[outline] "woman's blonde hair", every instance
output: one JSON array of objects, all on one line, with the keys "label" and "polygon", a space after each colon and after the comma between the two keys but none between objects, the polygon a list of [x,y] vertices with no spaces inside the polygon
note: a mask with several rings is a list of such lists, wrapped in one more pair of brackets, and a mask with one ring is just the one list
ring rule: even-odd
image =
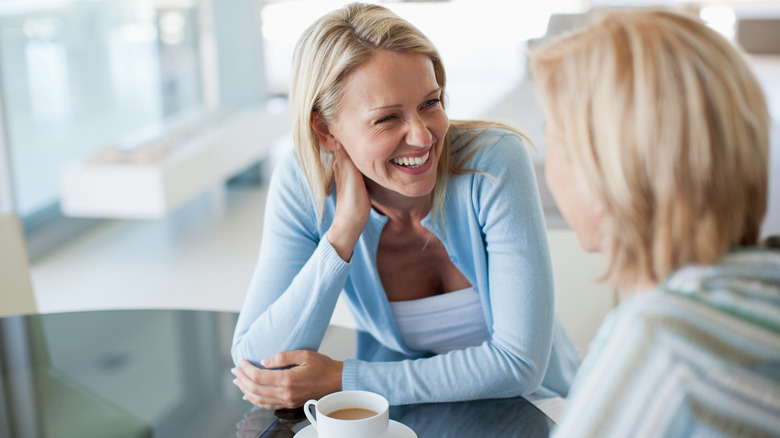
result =
[{"label": "woman's blonde hair", "polygon": [[763,92],[738,50],[695,17],[669,8],[606,9],[587,27],[530,53],[533,74],[544,100],[547,121],[558,134],[584,188],[603,206],[607,218],[603,246],[611,262],[605,276],[617,287],[661,281],[674,270],[688,264],[710,264],[716,262],[734,245],[756,245],[767,202],[769,116]]},{"label": "woman's blonde hair", "polygon": [[[318,215],[322,212],[325,198],[331,193],[334,180],[332,164],[333,153],[322,146],[311,124],[312,117],[316,114],[327,123],[333,121],[341,108],[346,80],[350,73],[368,61],[379,50],[388,50],[401,53],[422,53],[432,60],[436,80],[444,96],[446,81],[445,71],[439,53],[430,41],[414,26],[382,6],[358,3],[352,3],[325,15],[313,23],[301,36],[294,51],[290,96],[293,136],[297,153],[315,199]],[[499,123],[487,122],[465,122],[451,121],[437,168],[437,181],[434,189],[433,212],[443,212],[446,182],[450,175],[459,175],[473,170],[462,168],[463,159],[453,162],[451,148],[453,136],[470,129],[486,129],[490,127],[501,127],[521,134],[511,127]]]}]

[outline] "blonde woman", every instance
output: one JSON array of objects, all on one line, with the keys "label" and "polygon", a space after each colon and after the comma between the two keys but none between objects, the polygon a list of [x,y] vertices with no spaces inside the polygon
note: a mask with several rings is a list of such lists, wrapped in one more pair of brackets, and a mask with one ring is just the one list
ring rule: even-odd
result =
[{"label": "blonde woman", "polygon": [[[300,38],[294,56],[290,99],[296,150],[277,166],[270,185],[259,261],[234,333],[235,382],[252,404],[267,408],[293,407],[336,390],[361,389],[384,394],[394,405],[523,395],[552,396],[566,393],[576,367],[576,352],[554,316],[552,276],[545,227],[533,171],[522,135],[498,124],[449,121],[444,109],[445,71],[436,49],[418,29],[378,5],[350,4],[317,20]],[[342,293],[359,328],[357,358],[340,362],[317,353],[337,301]]]},{"label": "blonde woman", "polygon": [[585,249],[606,252],[611,263],[605,278],[630,297],[608,316],[588,352],[574,382],[555,435],[565,437],[779,436],[780,426],[780,253],[756,247],[767,201],[768,159],[768,111],[760,86],[736,49],[695,17],[665,8],[606,10],[591,26],[531,53],[532,69],[546,107],[546,178],[557,203]]}]

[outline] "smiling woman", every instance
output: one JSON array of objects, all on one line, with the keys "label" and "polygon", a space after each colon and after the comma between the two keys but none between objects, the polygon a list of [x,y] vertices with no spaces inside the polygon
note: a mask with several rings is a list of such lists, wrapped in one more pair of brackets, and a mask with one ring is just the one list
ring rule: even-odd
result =
[{"label": "smiling woman", "polygon": [[[337,390],[361,389],[381,393],[394,405],[537,394],[551,396],[565,394],[575,370],[577,353],[554,315],[551,264],[538,191],[523,135],[508,126],[487,122],[449,120],[445,111],[445,72],[440,56],[428,39],[416,28],[381,6],[352,4],[321,17],[302,36],[295,51],[290,99],[296,150],[276,165],[269,189],[260,257],[233,337],[236,383],[251,403],[266,408],[294,407]],[[338,362],[317,352],[339,297],[342,293],[359,329],[357,358]]]},{"label": "smiling woman", "polygon": [[435,184],[437,172],[432,163],[438,162],[449,122],[441,102],[441,89],[437,84],[432,62],[426,55],[401,53],[380,49],[372,58],[351,74],[346,86],[340,111],[330,125],[320,116],[315,114],[314,128],[321,143],[331,152],[343,147],[359,171],[364,175],[373,195],[381,199],[395,192],[414,199],[430,194]]}]

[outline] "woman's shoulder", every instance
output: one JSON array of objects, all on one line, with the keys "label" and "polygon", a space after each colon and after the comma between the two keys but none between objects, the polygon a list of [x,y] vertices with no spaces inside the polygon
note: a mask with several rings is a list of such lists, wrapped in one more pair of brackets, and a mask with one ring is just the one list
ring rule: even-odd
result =
[{"label": "woman's shoulder", "polygon": [[780,252],[758,249],[740,249],[730,253],[718,264],[706,266],[694,265],[681,268],[653,290],[625,299],[604,321],[605,333],[642,333],[646,336],[655,337],[663,333],[674,332],[674,336],[683,336],[687,333],[697,333],[738,331],[748,338],[757,332],[769,331],[780,337]]},{"label": "woman's shoulder", "polygon": [[454,148],[458,149],[471,146],[475,147],[478,145],[494,144],[515,145],[526,144],[527,140],[521,132],[508,125],[492,122],[464,121],[453,121],[450,130],[450,134]]},{"label": "woman's shoulder", "polygon": [[728,253],[719,263],[707,266],[693,265],[684,267],[676,271],[664,282],[658,288],[661,295],[669,297],[677,297],[700,304],[720,313],[750,324],[762,325],[780,334],[780,251],[756,248],[737,248]]},{"label": "woman's shoulder", "polygon": [[[663,388],[667,394],[678,394],[680,399],[694,387],[700,392],[708,387],[717,388],[717,398],[703,400],[702,408],[710,409],[710,405],[720,405],[736,398],[743,399],[743,390],[731,392],[733,388],[756,388],[768,379],[776,379],[775,364],[777,354],[778,334],[769,332],[763,327],[723,313],[704,302],[689,299],[659,288],[624,301],[608,315],[591,345],[579,371],[567,403],[569,411],[560,424],[576,424],[575,420],[565,421],[568,417],[583,419],[584,407],[608,392],[619,396],[601,404],[596,411],[589,411],[588,422],[598,415],[604,416],[600,421],[610,422],[609,418],[620,418],[622,411],[634,416],[634,406],[646,406],[657,398],[658,388]],[[765,386],[766,390],[749,391],[755,405],[762,404],[766,394],[771,393],[773,386]],[[669,376],[685,376],[686,384],[681,386],[678,380]],[[723,386],[723,376],[728,376],[729,385]],[[663,410],[655,410],[660,415],[665,415]],[[668,424],[664,419],[658,424]]]},{"label": "woman's shoulder", "polygon": [[483,124],[476,122],[454,122],[455,126],[451,128],[452,152],[455,159],[469,165],[481,164],[479,168],[491,163],[509,163],[517,159],[524,160],[528,159],[528,148],[531,142],[519,131],[506,125],[487,122]]},{"label": "woman's shoulder", "polygon": [[269,187],[269,201],[280,197],[289,200],[294,199],[301,207],[312,208],[313,196],[303,169],[296,152],[293,148],[279,151],[272,163],[272,174]]},{"label": "woman's shoulder", "polygon": [[[656,290],[639,296],[625,299],[606,316],[589,348],[581,370],[589,370],[594,366],[592,361],[613,360],[602,356],[607,352],[613,352],[617,349],[627,349],[632,351],[632,355],[643,356],[659,354],[664,355],[673,353],[668,349],[686,345],[688,349],[700,349],[702,339],[708,339],[719,345],[731,344],[731,351],[739,352],[744,348],[750,348],[748,340],[754,338],[757,327],[752,324],[744,324],[734,333],[734,318],[705,303],[660,290]],[[736,338],[742,340],[737,344],[733,343]]]},{"label": "woman's shoulder", "polygon": [[270,165],[272,169],[271,184],[272,189],[292,190],[293,189],[301,195],[311,195],[306,176],[297,154],[294,148],[289,148],[276,152]]},{"label": "woman's shoulder", "polygon": [[274,175],[279,175],[286,178],[296,178],[303,173],[303,170],[297,154],[294,148],[286,148],[275,152],[273,159],[273,163],[271,163]]}]

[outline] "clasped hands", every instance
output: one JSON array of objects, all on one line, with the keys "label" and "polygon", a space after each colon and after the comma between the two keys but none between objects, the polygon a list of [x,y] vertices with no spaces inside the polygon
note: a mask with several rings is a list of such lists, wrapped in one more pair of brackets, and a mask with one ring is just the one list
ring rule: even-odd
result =
[{"label": "clasped hands", "polygon": [[296,350],[279,353],[260,362],[265,369],[257,367],[245,360],[240,360],[237,367],[231,370],[235,377],[233,382],[244,395],[243,399],[259,407],[272,410],[285,408],[289,409],[301,406],[309,399],[318,399],[323,396],[341,390],[343,362],[333,360],[325,355],[310,350]]}]

